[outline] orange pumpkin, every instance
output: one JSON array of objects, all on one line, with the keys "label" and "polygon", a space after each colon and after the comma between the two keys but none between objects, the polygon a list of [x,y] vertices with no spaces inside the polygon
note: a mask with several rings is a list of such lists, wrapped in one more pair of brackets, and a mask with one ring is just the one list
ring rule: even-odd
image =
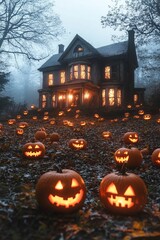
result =
[{"label": "orange pumpkin", "polygon": [[138,175],[131,173],[126,173],[122,175],[118,173],[110,173],[103,178],[100,184],[100,188],[99,191],[100,195],[100,199],[105,208],[106,208],[111,212],[121,214],[128,214],[126,215],[134,214],[142,210],[144,207],[146,203],[147,199],[147,190],[146,186],[144,182]]},{"label": "orange pumpkin", "polygon": [[109,139],[112,138],[112,133],[109,131],[104,131],[103,133],[102,131],[102,135],[105,139]]},{"label": "orange pumpkin", "polygon": [[139,139],[138,133],[136,132],[126,132],[123,137],[123,139],[124,143],[129,144],[133,144],[138,143]]},{"label": "orange pumpkin", "polygon": [[24,130],[21,128],[16,128],[16,134],[19,135],[23,135],[24,134]]},{"label": "orange pumpkin", "polygon": [[36,197],[39,204],[44,210],[51,211],[59,212],[68,213],[75,211],[81,208],[83,204],[86,197],[86,189],[84,181],[80,175],[76,172],[72,170],[68,169],[64,169],[60,171],[51,171],[43,174],[39,179],[36,185]]},{"label": "orange pumpkin", "polygon": [[32,159],[43,158],[45,154],[45,147],[43,143],[39,142],[31,142],[27,143],[23,146],[22,151],[23,156],[26,158]]},{"label": "orange pumpkin", "polygon": [[60,140],[60,135],[58,133],[54,132],[53,133],[49,135],[50,141],[52,142],[56,142]]},{"label": "orange pumpkin", "polygon": [[151,158],[151,159],[154,165],[159,166],[160,168],[160,148],[155,149],[152,153]]},{"label": "orange pumpkin", "polygon": [[79,150],[86,149],[87,145],[87,141],[81,138],[82,139],[71,139],[69,142],[69,146],[72,150],[73,149]]},{"label": "orange pumpkin", "polygon": [[46,130],[38,130],[37,132],[36,130],[35,136],[34,134],[35,139],[41,141],[45,139],[47,135],[48,134],[44,131]]},{"label": "orange pumpkin", "polygon": [[18,124],[19,128],[27,128],[28,127],[28,123],[26,122],[21,122]]}]

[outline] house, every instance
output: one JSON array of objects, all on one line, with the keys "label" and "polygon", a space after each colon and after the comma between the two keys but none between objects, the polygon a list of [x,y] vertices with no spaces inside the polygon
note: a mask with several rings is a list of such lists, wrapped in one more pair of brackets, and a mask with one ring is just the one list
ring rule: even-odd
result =
[{"label": "house", "polygon": [[125,41],[97,48],[95,48],[89,43],[77,34],[64,51],[64,45],[60,44],[59,47],[59,52],[55,54],[38,69],[43,73],[43,80],[42,89],[38,90],[39,94],[39,106],[43,109],[48,109],[57,108],[62,109],[74,106],[78,107],[101,108],[121,108],[128,105],[139,104],[143,102],[144,94],[144,89],[134,87],[134,73],[138,65],[134,40],[134,31],[131,29],[128,33],[128,41]]}]

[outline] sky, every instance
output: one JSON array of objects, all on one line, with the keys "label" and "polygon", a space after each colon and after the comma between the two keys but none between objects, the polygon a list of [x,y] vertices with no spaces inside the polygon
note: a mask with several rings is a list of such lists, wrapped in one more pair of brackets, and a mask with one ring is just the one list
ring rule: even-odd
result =
[{"label": "sky", "polygon": [[[111,40],[112,34],[116,34],[116,32],[109,28],[103,28],[101,22],[101,17],[106,15],[108,4],[112,4],[112,0],[98,0],[100,1],[92,0],[59,0],[55,0],[54,6],[55,12],[59,15],[63,25],[66,30],[66,34],[61,38],[58,44],[64,44],[66,48],[72,40],[76,34],[80,35],[83,38],[96,48],[99,47],[113,43],[112,38]],[[117,36],[119,34],[118,30],[117,32]]]}]

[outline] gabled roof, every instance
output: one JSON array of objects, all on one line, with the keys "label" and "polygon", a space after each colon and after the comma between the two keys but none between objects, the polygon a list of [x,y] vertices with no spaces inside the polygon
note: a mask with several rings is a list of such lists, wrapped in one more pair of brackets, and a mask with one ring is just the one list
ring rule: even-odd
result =
[{"label": "gabled roof", "polygon": [[78,40],[82,43],[89,49],[92,54],[92,56],[98,55],[104,57],[109,57],[123,55],[127,53],[128,47],[128,41],[121,42],[108,45],[97,48],[95,48],[89,43],[82,38],[77,34],[73,39],[64,52],[56,54],[49,58],[38,70],[42,71],[46,68],[52,67],[55,66],[60,66],[62,61],[64,60],[66,56],[70,51],[72,47]]}]

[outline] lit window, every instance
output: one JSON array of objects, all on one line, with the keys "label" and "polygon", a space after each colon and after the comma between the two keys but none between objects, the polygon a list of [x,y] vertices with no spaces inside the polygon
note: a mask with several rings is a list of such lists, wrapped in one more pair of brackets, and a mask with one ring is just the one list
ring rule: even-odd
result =
[{"label": "lit window", "polygon": [[121,104],[121,90],[119,88],[117,91],[117,106],[120,106]]},{"label": "lit window", "polygon": [[52,97],[52,106],[55,107],[56,107],[56,96],[54,94]]},{"label": "lit window", "polygon": [[61,71],[60,74],[60,80],[61,84],[65,83],[65,71]]},{"label": "lit window", "polygon": [[47,96],[43,94],[42,97],[42,108],[45,108],[46,106],[47,101],[46,97]]},{"label": "lit window", "polygon": [[87,80],[91,79],[91,67],[87,65],[83,65],[79,64],[77,65],[71,66],[70,71],[70,80],[77,79],[89,79]]},{"label": "lit window", "polygon": [[84,50],[82,46],[81,45],[77,45],[74,50],[73,53],[75,57],[78,57],[83,55]]},{"label": "lit window", "polygon": [[138,94],[134,94],[134,103],[136,104],[138,101]]},{"label": "lit window", "polygon": [[105,79],[110,79],[111,77],[111,67],[110,66],[106,66],[105,69]]},{"label": "lit window", "polygon": [[53,85],[54,79],[53,74],[49,74],[48,77],[48,85],[51,86]]},{"label": "lit window", "polygon": [[102,91],[102,106],[105,106],[106,104],[106,92],[104,88]]},{"label": "lit window", "polygon": [[109,89],[108,96],[109,94],[109,106],[114,106],[115,102],[115,98],[114,100],[115,94],[115,90],[113,89]]}]

